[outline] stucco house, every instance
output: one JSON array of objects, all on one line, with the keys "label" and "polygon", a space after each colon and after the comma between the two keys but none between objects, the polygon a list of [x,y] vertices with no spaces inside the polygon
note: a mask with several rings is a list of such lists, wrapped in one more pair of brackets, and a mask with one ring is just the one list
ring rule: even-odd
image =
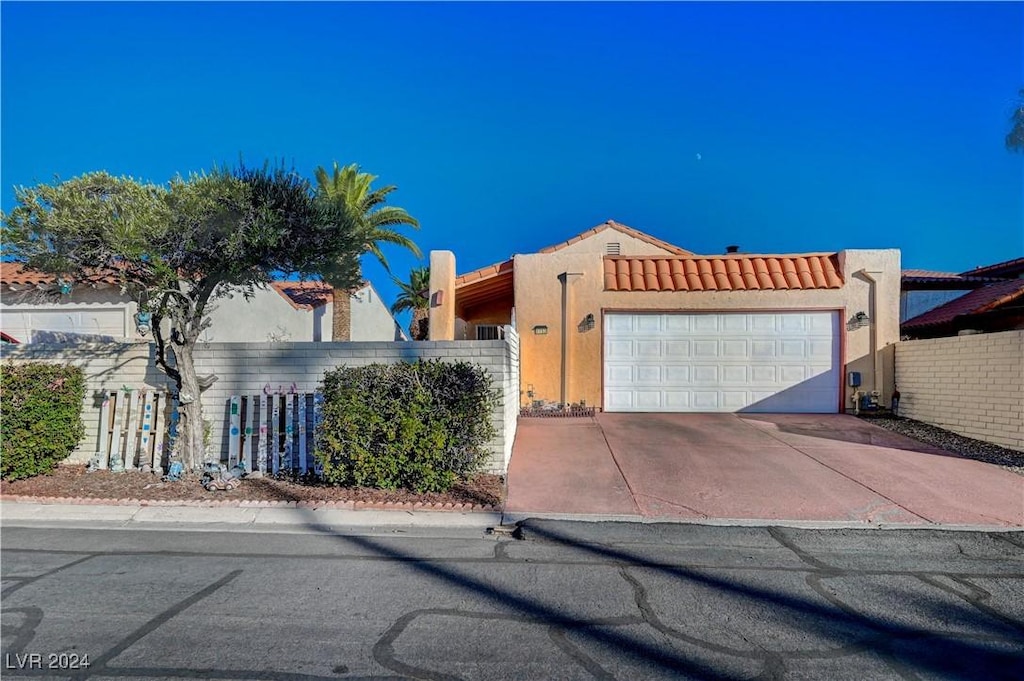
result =
[{"label": "stucco house", "polygon": [[[0,266],[0,330],[23,344],[69,338],[104,340],[147,340],[136,328],[137,302],[121,294],[116,275],[98,273],[88,285],[77,285],[63,292],[51,276],[25,271],[18,263],[2,262]],[[216,300],[210,310],[211,325],[199,339],[206,342],[331,341],[333,297],[330,287],[318,282],[275,281],[269,287],[257,289],[248,301],[240,294]],[[366,281],[352,291],[352,341],[389,341],[406,339],[404,334],[372,284]]]},{"label": "stucco house", "polygon": [[901,287],[901,332],[905,338],[931,338],[956,335],[968,332],[997,332],[1024,328],[1024,257],[956,273],[920,270],[903,270]]},{"label": "stucco house", "polygon": [[458,276],[452,251],[431,252],[430,340],[495,338],[504,324],[516,327],[520,338],[521,405],[542,401],[595,406],[611,412],[786,412],[831,413],[852,409],[856,391],[878,391],[882,405],[891,400],[893,344],[899,340],[900,253],[893,249],[790,254],[750,254],[731,251],[721,255],[700,255],[611,220],[560,243]]}]

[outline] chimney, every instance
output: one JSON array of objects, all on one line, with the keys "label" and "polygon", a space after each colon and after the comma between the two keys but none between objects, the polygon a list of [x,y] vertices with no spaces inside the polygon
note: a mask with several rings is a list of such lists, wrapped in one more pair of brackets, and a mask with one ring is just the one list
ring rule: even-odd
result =
[{"label": "chimney", "polygon": [[726,254],[734,254],[739,252],[739,246],[737,245],[728,245],[726,248]]}]

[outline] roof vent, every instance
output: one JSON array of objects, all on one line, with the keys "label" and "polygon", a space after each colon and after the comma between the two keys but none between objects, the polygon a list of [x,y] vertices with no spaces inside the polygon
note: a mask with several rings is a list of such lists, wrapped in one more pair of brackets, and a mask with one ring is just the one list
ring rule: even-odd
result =
[{"label": "roof vent", "polygon": [[737,245],[728,245],[726,248],[726,254],[734,254],[739,252],[739,246]]},{"label": "roof vent", "polygon": [[621,244],[617,242],[611,242],[606,245],[606,255],[620,255],[621,248]]}]

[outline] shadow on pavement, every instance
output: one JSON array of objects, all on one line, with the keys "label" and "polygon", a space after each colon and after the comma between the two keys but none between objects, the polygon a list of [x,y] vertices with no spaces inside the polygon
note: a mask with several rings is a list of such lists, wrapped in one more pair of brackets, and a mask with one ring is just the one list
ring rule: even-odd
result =
[{"label": "shadow on pavement", "polygon": [[[817,657],[832,658],[864,652],[877,654],[898,677],[915,678],[917,673],[953,674],[955,678],[973,680],[1018,679],[1022,661],[1019,653],[999,650],[988,644],[1015,640],[1024,646],[1024,624],[990,610],[979,610],[980,602],[957,606],[937,599],[927,605],[928,615],[938,620],[968,624],[976,634],[951,634],[908,626],[860,613],[821,586],[821,578],[843,576],[844,571],[814,564],[807,565],[807,585],[828,604],[776,591],[732,577],[723,577],[688,568],[654,562],[620,547],[583,542],[544,523],[529,523],[530,534],[561,546],[581,550],[620,568],[620,573],[633,589],[639,617],[595,620],[566,616],[555,606],[528,594],[495,586],[450,565],[431,562],[365,536],[345,533],[315,521],[312,516],[306,527],[322,534],[339,538],[391,560],[402,561],[411,569],[443,583],[469,590],[506,612],[513,611],[512,620],[548,626],[552,641],[596,678],[615,678],[608,670],[566,639],[565,633],[612,651],[616,655],[675,677],[720,680],[750,678],[681,653],[669,645],[659,645],[630,633],[611,630],[616,626],[644,624],[662,635],[724,655],[761,661],[764,667],[758,678],[776,678],[783,672],[785,659],[795,656],[784,651],[769,651],[752,644],[750,649],[736,649],[674,629],[662,622],[649,602],[642,580],[627,570],[643,568],[737,598],[749,604],[784,612],[801,628],[835,646]],[[441,670],[426,669],[398,660],[393,645],[409,622],[397,621],[373,647],[374,660],[391,671],[421,679],[459,679]],[[479,612],[473,616],[485,621],[490,615]],[[425,613],[407,613],[402,620]],[[499,620],[504,613],[499,611],[492,616]],[[816,655],[796,654],[806,659]]]}]

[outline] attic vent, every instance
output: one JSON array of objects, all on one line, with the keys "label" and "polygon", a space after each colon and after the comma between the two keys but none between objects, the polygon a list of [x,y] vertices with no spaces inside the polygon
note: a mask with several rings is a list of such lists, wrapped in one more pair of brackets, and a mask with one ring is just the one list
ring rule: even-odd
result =
[{"label": "attic vent", "polygon": [[621,245],[617,242],[611,242],[606,245],[606,255],[620,255]]}]

